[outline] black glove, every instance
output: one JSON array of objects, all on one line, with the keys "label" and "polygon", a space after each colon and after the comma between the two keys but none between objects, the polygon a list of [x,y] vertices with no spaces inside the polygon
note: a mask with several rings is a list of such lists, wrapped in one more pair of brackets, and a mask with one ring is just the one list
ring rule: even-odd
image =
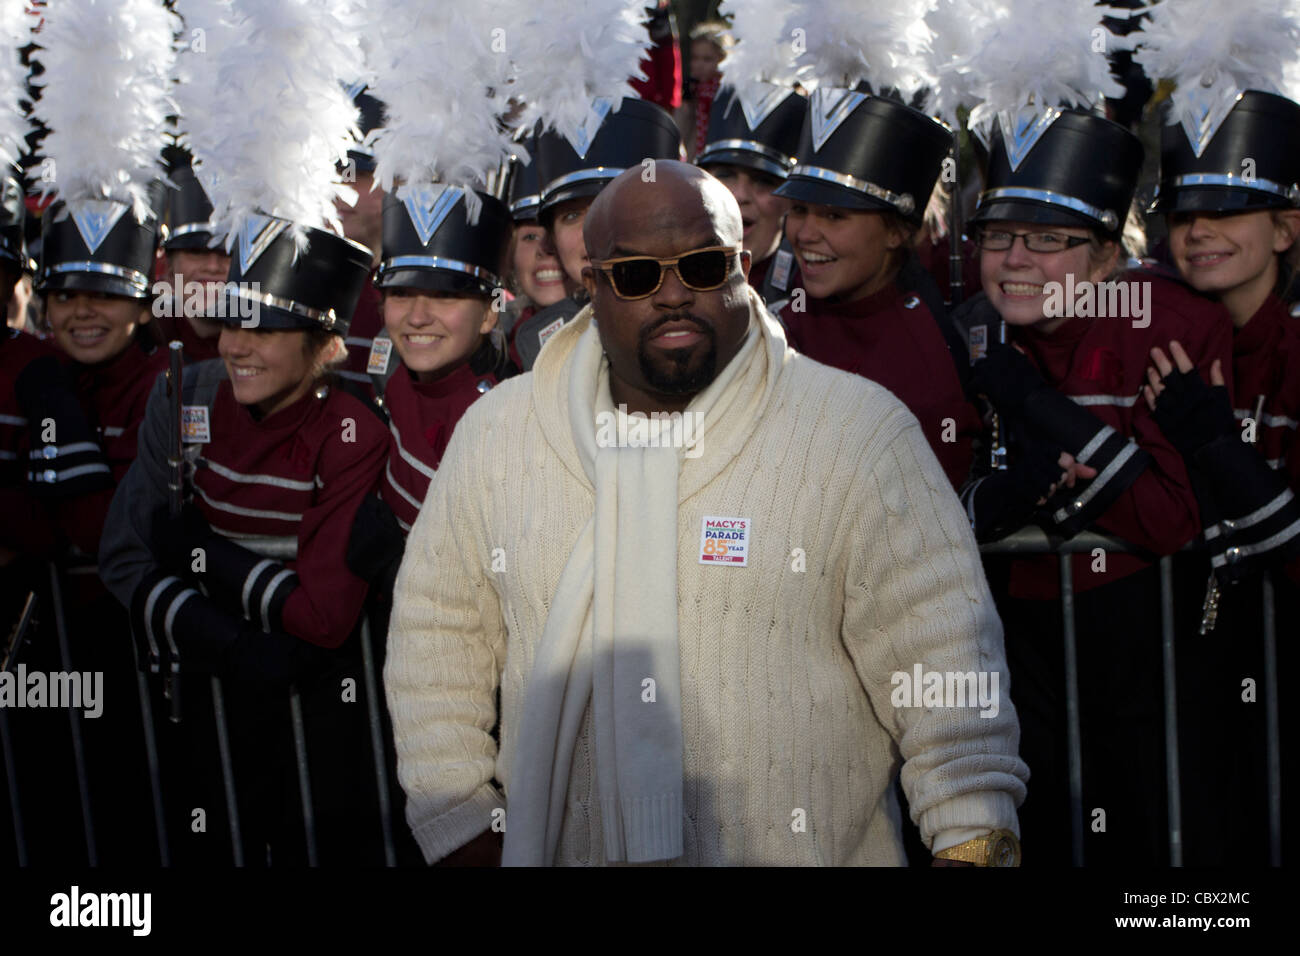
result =
[{"label": "black glove", "polygon": [[1030,394],[1039,389],[1051,389],[1028,357],[1016,349],[1003,343],[989,343],[986,355],[972,366],[968,386],[968,393],[973,396],[984,395],[1000,413],[1018,417]]},{"label": "black glove", "polygon": [[1063,449],[1047,441],[1021,442],[1015,463],[1005,470],[993,472],[966,490],[961,497],[973,519],[973,529],[978,542],[996,540],[1030,523],[1038,507],[1037,502],[1047,496],[1053,484],[1060,480],[1063,471],[1058,462]]},{"label": "black glove", "polygon": [[405,545],[405,538],[390,508],[377,496],[368,494],[357,509],[347,547],[346,562],[349,569],[361,579],[372,583],[381,578],[389,568],[401,560]]},{"label": "black glove", "polygon": [[28,363],[15,382],[15,396],[27,420],[30,439],[30,455],[26,467],[29,488],[34,495],[44,498],[74,497],[114,487],[112,474],[98,439],[77,399],[74,388],[61,364],[52,356],[44,356]]},{"label": "black glove", "polygon": [[279,632],[265,633],[247,626],[240,633],[227,654],[227,674],[234,679],[248,683],[277,685],[306,681],[332,668],[338,659],[339,652],[320,647]]},{"label": "black glove", "polygon": [[194,549],[205,547],[213,532],[197,506],[191,502],[185,504],[179,516],[173,518],[167,508],[156,509],[152,515],[150,535],[150,550],[161,567],[178,574],[187,575],[191,573]]},{"label": "black glove", "polygon": [[1194,368],[1186,373],[1175,370],[1163,378],[1165,388],[1157,398],[1153,418],[1163,433],[1184,457],[1190,459],[1210,443],[1223,436],[1240,437],[1226,386],[1208,386]]}]

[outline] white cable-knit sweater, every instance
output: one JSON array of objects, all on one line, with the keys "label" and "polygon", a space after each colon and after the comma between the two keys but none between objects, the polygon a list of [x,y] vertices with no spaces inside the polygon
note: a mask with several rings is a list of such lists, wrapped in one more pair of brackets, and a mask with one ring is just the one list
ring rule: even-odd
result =
[{"label": "white cable-knit sweater", "polygon": [[[891,782],[898,770],[926,845],[942,846],[994,828],[1017,828],[1015,808],[1023,799],[1028,771],[1017,755],[1018,725],[1009,699],[1001,630],[966,519],[914,416],[886,389],[788,351],[770,400],[743,442],[704,432],[702,458],[682,469],[677,527],[685,851],[680,864],[902,864],[901,819]],[[494,776],[509,795],[511,763],[526,686],[558,578],[595,502],[568,431],[566,362],[589,320],[581,315],[548,343],[532,373],[507,381],[472,406],[458,425],[410,536],[396,585],[384,676],[410,824],[429,862],[445,856],[495,824],[509,826],[508,800],[492,785]],[[556,863],[582,865],[604,861],[588,706],[573,761]],[[999,713],[981,718],[978,707],[894,707],[892,675],[922,671],[999,673]],[[700,564],[702,517],[746,517],[752,529],[746,568]],[[491,737],[500,685],[500,751]]]}]

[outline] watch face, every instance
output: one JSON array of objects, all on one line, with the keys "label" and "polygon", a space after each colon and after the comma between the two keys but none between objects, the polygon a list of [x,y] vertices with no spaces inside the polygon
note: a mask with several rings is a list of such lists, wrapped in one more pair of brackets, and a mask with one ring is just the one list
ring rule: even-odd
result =
[{"label": "watch face", "polygon": [[991,848],[989,865],[996,867],[1016,867],[1016,856],[1015,847],[1012,841],[1005,836],[999,838]]}]

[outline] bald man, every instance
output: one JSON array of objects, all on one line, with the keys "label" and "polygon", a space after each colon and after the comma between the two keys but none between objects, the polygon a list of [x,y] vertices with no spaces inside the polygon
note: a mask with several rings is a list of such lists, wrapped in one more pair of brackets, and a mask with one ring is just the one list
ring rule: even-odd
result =
[{"label": "bald man", "polygon": [[1004,864],[1018,860],[1017,811],[1029,772],[1017,756],[1018,726],[1009,698],[1000,627],[967,522],[913,415],[884,388],[795,354],[747,281],[739,211],[729,191],[705,171],[661,160],[649,182],[640,167],[617,178],[595,201],[586,222],[588,307],[546,343],[532,372],[493,389],[460,420],[412,532],[396,585],[385,677],[410,825],[428,861],[580,866],[613,863],[902,865],[901,813],[892,784],[898,773],[924,842],[940,858]]}]

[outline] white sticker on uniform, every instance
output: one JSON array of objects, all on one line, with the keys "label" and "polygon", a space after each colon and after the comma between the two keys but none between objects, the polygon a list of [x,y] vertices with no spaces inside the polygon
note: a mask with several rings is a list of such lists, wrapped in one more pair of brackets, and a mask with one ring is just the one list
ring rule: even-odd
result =
[{"label": "white sticker on uniform", "polygon": [[554,334],[562,328],[565,323],[564,318],[558,318],[539,331],[538,336],[539,346],[544,346],[547,340]]},{"label": "white sticker on uniform", "polygon": [[378,337],[373,340],[370,348],[367,366],[367,373],[381,375],[386,374],[390,359],[393,344],[391,339]]},{"label": "white sticker on uniform", "polygon": [[184,443],[206,443],[211,441],[209,417],[209,410],[207,406],[182,406],[182,439]]},{"label": "white sticker on uniform", "polygon": [[719,564],[741,567],[747,567],[752,528],[750,519],[725,517],[705,516],[702,520],[702,527],[699,560],[700,564]]},{"label": "white sticker on uniform", "polygon": [[988,342],[988,325],[977,325],[970,328],[968,334],[968,340],[971,362],[982,358],[987,354]]},{"label": "white sticker on uniform", "polygon": [[781,249],[775,255],[772,270],[772,282],[774,287],[787,292],[793,258],[792,253],[788,250]]}]

